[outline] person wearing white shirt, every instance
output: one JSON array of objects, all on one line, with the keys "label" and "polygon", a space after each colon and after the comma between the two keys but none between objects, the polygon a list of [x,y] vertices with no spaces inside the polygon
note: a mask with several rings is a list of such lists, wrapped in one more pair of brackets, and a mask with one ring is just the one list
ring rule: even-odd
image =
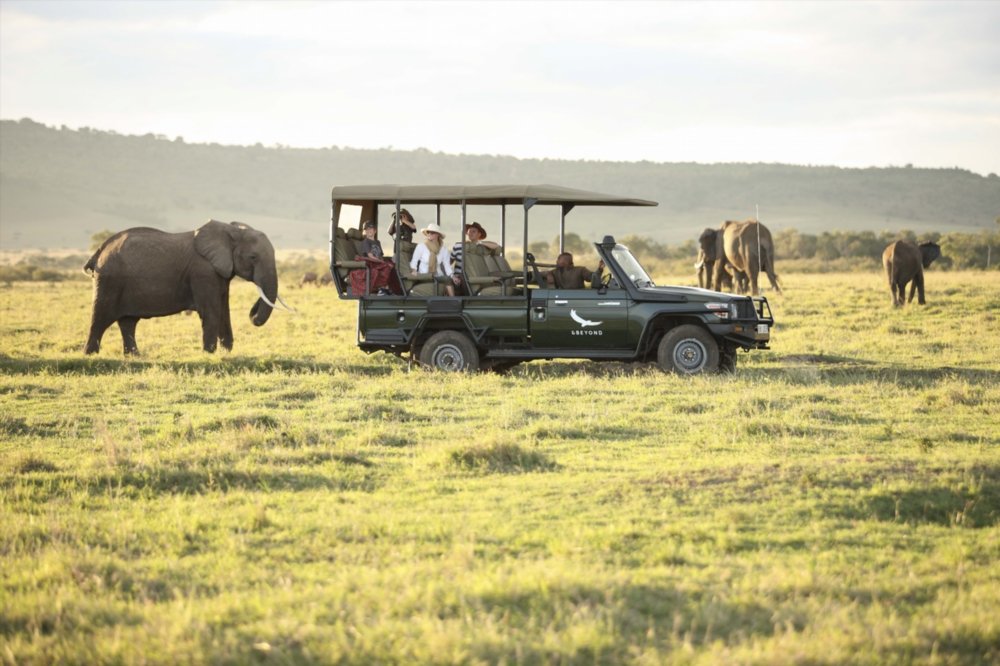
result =
[{"label": "person wearing white shirt", "polygon": [[[414,249],[410,264],[410,268],[413,273],[431,273],[435,276],[451,276],[453,283],[457,277],[453,275],[449,250],[443,243],[445,237],[437,223],[430,223],[422,231],[425,240]],[[445,288],[447,296],[455,296],[453,284],[448,283]]]}]

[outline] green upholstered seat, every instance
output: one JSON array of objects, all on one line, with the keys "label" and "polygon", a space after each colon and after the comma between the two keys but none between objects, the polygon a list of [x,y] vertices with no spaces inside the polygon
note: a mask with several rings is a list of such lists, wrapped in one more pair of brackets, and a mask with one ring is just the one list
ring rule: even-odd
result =
[{"label": "green upholstered seat", "polygon": [[359,268],[363,268],[365,264],[361,261],[355,261],[355,258],[358,254],[357,249],[345,230],[336,227],[334,242],[334,267],[338,274],[343,280],[347,280],[350,271]]},{"label": "green upholstered seat", "polygon": [[470,295],[498,295],[502,293],[501,282],[497,277],[491,276],[486,257],[490,254],[490,250],[484,246],[465,243],[463,250],[463,276],[469,290]]}]

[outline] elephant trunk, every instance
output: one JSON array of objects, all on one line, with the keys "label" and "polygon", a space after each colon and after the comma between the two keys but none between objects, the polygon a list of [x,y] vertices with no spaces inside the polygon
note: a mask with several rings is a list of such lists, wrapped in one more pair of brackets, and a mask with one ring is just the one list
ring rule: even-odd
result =
[{"label": "elephant trunk", "polygon": [[276,269],[255,271],[253,281],[257,287],[260,297],[251,308],[250,315],[252,323],[256,326],[261,326],[267,322],[275,306],[275,301],[278,297],[278,287]]}]

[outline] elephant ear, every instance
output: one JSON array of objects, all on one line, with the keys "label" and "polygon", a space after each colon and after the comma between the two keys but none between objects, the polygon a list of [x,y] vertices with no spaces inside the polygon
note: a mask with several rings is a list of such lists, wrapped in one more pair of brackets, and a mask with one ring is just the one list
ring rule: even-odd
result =
[{"label": "elephant ear", "polygon": [[203,257],[210,262],[216,272],[222,277],[227,279],[233,277],[234,273],[233,251],[235,235],[239,230],[220,221],[211,220],[195,231],[194,245],[197,252]]}]

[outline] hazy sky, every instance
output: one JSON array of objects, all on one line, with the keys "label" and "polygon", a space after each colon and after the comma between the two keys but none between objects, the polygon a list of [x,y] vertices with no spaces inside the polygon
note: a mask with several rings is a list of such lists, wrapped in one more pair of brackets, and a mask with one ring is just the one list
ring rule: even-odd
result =
[{"label": "hazy sky", "polygon": [[273,145],[422,148],[447,152],[581,159],[723,162],[783,162],[795,164],[957,166],[984,174],[1000,170],[1000,2],[827,2],[815,3],[551,2],[117,2],[0,0],[0,116],[6,119],[29,117],[47,124],[183,137],[186,141]]}]

